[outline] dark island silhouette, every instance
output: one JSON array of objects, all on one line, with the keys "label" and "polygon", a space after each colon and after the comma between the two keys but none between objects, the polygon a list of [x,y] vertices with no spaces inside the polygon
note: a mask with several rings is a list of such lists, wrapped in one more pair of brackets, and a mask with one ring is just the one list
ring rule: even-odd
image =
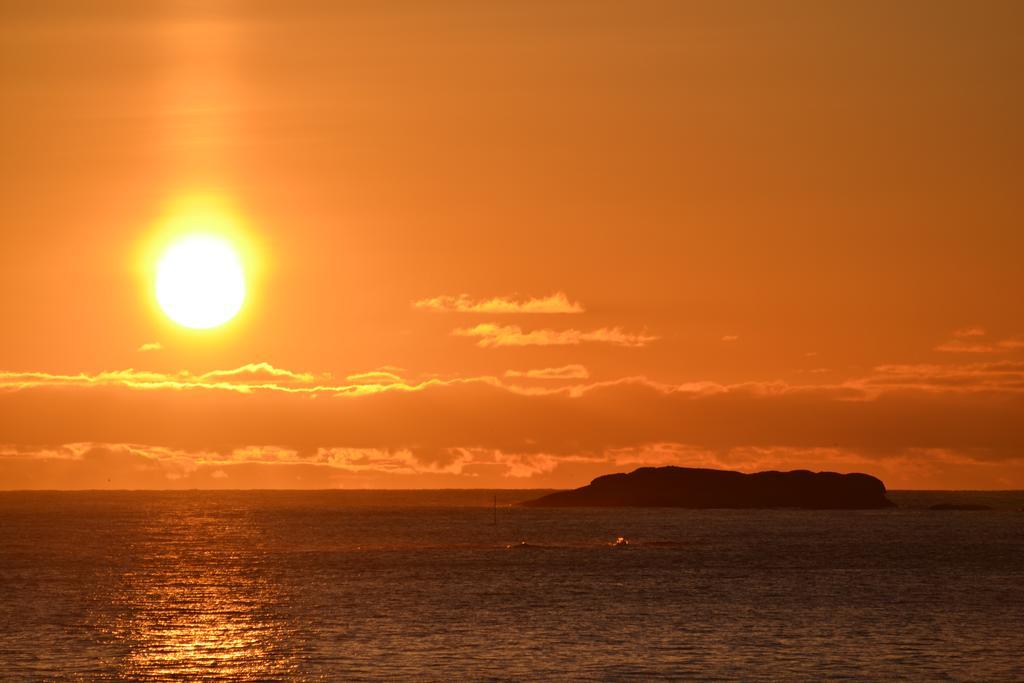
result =
[{"label": "dark island silhouette", "polygon": [[530,507],[668,507],[701,509],[723,508],[881,509],[895,506],[886,496],[886,490],[882,481],[870,475],[859,473],[846,474],[800,470],[787,472],[771,471],[748,474],[734,471],[668,466],[664,467],[643,467],[628,473],[610,474],[596,478],[588,485],[577,489],[557,492],[521,504]]}]

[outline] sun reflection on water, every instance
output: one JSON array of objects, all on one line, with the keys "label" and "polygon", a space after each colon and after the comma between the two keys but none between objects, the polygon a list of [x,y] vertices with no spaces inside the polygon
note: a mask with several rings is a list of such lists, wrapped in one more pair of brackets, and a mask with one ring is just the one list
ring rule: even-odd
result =
[{"label": "sun reflection on water", "polygon": [[115,597],[121,615],[107,632],[124,647],[119,676],[133,680],[165,680],[170,678],[192,680],[258,680],[285,677],[296,672],[297,664],[279,648],[279,643],[293,641],[297,634],[282,610],[283,599],[268,571],[251,523],[226,516],[208,517],[201,513],[184,516],[159,515],[135,548],[135,565],[123,574],[121,586]]}]

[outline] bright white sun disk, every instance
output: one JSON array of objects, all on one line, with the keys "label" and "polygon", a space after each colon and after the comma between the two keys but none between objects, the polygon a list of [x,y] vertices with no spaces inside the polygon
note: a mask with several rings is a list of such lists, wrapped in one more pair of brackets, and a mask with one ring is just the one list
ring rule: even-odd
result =
[{"label": "bright white sun disk", "polygon": [[207,329],[221,325],[232,319],[241,309],[246,293],[244,273],[241,262],[234,248],[226,240],[210,235],[193,235],[181,239],[170,246],[162,255],[157,266],[156,283],[156,298],[161,308],[170,319],[183,326],[195,329]]}]

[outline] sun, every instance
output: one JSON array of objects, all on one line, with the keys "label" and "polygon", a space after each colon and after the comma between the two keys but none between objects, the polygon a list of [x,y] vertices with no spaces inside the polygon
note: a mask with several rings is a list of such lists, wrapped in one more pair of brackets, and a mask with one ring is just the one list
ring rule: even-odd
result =
[{"label": "sun", "polygon": [[193,329],[208,329],[222,325],[236,316],[244,303],[246,292],[245,273],[238,253],[228,240],[214,235],[198,234],[179,238],[162,253],[157,265],[155,283],[155,294],[160,307],[169,318],[178,324]]}]

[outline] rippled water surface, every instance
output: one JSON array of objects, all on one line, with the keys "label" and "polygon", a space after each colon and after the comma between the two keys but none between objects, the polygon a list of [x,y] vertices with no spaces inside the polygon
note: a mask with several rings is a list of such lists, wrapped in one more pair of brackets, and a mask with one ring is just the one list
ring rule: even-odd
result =
[{"label": "rippled water surface", "polygon": [[[507,507],[536,493],[499,491],[496,521],[490,492],[176,492],[0,493],[0,678],[95,680],[348,680],[364,678],[465,679],[829,679],[1024,680],[1024,511],[1024,493],[894,493],[901,509],[863,512],[627,510],[547,510]],[[934,502],[976,502],[997,508],[980,512],[927,511]],[[612,545],[622,535],[630,544]]]}]

